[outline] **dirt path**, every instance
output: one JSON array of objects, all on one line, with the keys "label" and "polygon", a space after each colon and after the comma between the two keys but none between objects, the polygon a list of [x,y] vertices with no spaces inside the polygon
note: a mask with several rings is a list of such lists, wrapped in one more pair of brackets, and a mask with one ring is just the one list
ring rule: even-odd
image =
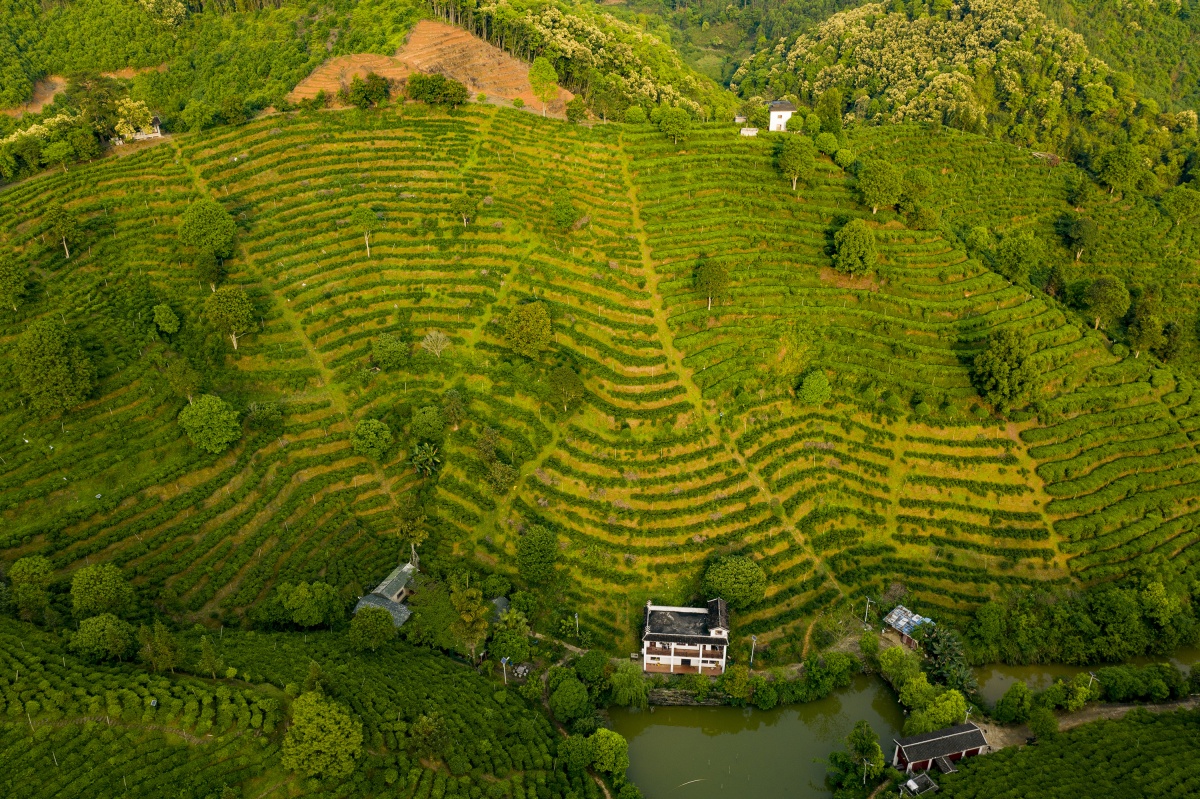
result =
[{"label": "dirt path", "polygon": [[[0,109],[0,114],[19,118],[25,113],[38,114],[48,105],[52,103],[55,97],[67,88],[67,79],[61,75],[50,75],[35,82],[31,99],[26,103],[14,108]],[[140,68],[128,67],[116,71],[100,73],[104,77],[118,79],[131,79],[141,73],[152,71],[164,72],[168,66],[164,63],[155,67],[144,67]]]},{"label": "dirt path", "polygon": [[[684,354],[675,346],[675,336],[668,323],[669,316],[660,289],[662,278],[656,268],[640,211],[640,204],[630,168],[632,157],[625,149],[625,143],[623,135],[619,145],[621,150],[620,165],[622,178],[627,186],[633,232],[637,241],[655,326],[668,362],[667,368],[677,376],[696,419],[707,428],[714,441],[721,443],[727,455],[756,488],[759,495],[769,504],[774,496],[766,481],[735,444],[735,433],[724,436],[706,407],[699,384],[695,381],[695,371],[683,364]],[[781,525],[792,537],[798,548],[813,559],[816,571],[824,575],[826,582],[842,593],[842,588],[830,576],[822,558],[815,557],[792,519],[785,514],[780,517]]]},{"label": "dirt path", "polygon": [[[1154,713],[1165,713],[1183,709],[1194,709],[1200,706],[1200,695],[1172,702],[1155,704],[1127,704],[1093,703],[1078,712],[1067,714],[1059,717],[1059,730],[1065,731],[1085,724],[1104,719],[1121,719],[1132,710],[1139,708]],[[995,749],[1024,745],[1033,734],[1026,725],[1002,725],[992,722],[977,721],[978,725],[983,731],[991,747]]]}]

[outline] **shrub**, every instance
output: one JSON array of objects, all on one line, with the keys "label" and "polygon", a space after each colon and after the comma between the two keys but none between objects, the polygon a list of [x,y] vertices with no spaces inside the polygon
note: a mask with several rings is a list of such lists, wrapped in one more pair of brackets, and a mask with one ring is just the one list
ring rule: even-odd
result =
[{"label": "shrub", "polygon": [[95,374],[91,361],[72,333],[55,319],[41,319],[30,324],[17,341],[12,361],[22,392],[28,398],[32,411],[45,416],[64,411],[82,402],[92,391]]},{"label": "shrub", "polygon": [[376,460],[383,460],[386,456],[393,443],[393,437],[389,427],[386,423],[376,419],[361,419],[357,424],[351,438],[352,449],[357,454]]},{"label": "shrub", "polygon": [[179,411],[178,422],[194,445],[203,450],[212,454],[220,454],[241,437],[241,428],[238,413],[223,400],[213,395],[202,395]]},{"label": "shrub", "polygon": [[988,340],[987,349],[975,358],[972,375],[982,395],[1005,412],[1029,400],[1037,389],[1040,381],[1040,374],[1032,359],[1033,343],[1021,333],[1011,328],[1002,328],[992,332]]},{"label": "shrub", "polygon": [[820,405],[828,401],[831,395],[831,389],[828,378],[823,370],[815,369],[805,376],[797,393],[797,400],[801,403],[807,405]]},{"label": "shrub", "polygon": [[122,660],[132,652],[134,640],[134,628],[111,613],[106,613],[81,620],[78,630],[71,636],[70,648],[89,660],[100,661],[115,659]]},{"label": "shrub", "polygon": [[353,720],[345,707],[317,692],[308,692],[300,695],[292,704],[293,720],[282,746],[281,761],[285,768],[297,771],[304,775],[332,779],[344,778],[354,770],[355,761],[362,753],[363,735],[361,723]]},{"label": "shrub", "polygon": [[397,631],[391,614],[383,608],[368,606],[359,610],[351,621],[349,635],[349,639],[351,646],[360,651],[367,650],[373,651],[394,639]]},{"label": "shrub", "polygon": [[815,147],[822,153],[828,155],[832,155],[839,149],[837,137],[833,133],[823,132],[816,135],[815,140]]},{"label": "shrub", "polygon": [[409,76],[406,87],[407,94],[412,99],[424,102],[431,105],[441,105],[453,108],[466,102],[469,94],[465,86],[457,81],[440,74],[427,74],[416,73]]},{"label": "shrub", "polygon": [[728,556],[719,559],[707,568],[704,577],[704,587],[709,598],[723,598],[733,608],[744,608],[762,600],[765,594],[766,576],[762,568],[752,560],[744,556]]},{"label": "shrub", "polygon": [[587,689],[581,681],[576,678],[569,678],[560,683],[552,692],[549,701],[550,708],[556,718],[563,723],[568,723],[574,720],[591,714],[592,710],[589,700]]},{"label": "shrub", "polygon": [[833,261],[834,267],[839,271],[853,275],[864,274],[874,268],[878,258],[874,231],[864,220],[856,219],[851,221],[838,230],[834,238],[835,251]]},{"label": "shrub", "polygon": [[71,591],[73,613],[77,619],[103,614],[125,614],[131,610],[133,603],[133,590],[126,580],[120,568],[112,563],[87,565],[77,570],[72,578]]},{"label": "shrub", "polygon": [[548,583],[553,579],[555,563],[558,551],[557,537],[552,531],[541,525],[533,525],[518,540],[518,567],[521,575],[528,583],[536,585]]},{"label": "shrub", "polygon": [[231,215],[215,200],[208,196],[195,201],[184,211],[179,228],[180,239],[184,244],[204,252],[209,252],[221,258],[228,258],[233,254],[234,240],[236,233],[236,224]]}]

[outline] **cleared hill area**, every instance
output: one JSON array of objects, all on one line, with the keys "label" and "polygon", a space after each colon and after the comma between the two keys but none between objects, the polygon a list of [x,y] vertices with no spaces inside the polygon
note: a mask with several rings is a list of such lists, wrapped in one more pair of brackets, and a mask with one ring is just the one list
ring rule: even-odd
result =
[{"label": "cleared hill area", "polygon": [[[916,231],[856,204],[849,175],[823,159],[812,184],[795,192],[776,171],[771,141],[739,138],[729,126],[701,126],[679,147],[648,126],[571,127],[527,113],[473,105],[449,115],[410,105],[376,114],[350,112],[271,117],[5,189],[0,221],[37,273],[29,304],[0,315],[0,341],[8,347],[33,318],[60,314],[90,350],[101,377],[92,399],[59,420],[29,419],[11,378],[3,387],[0,501],[5,561],[38,552],[66,571],[92,558],[117,563],[188,616],[234,619],[280,581],[321,578],[338,586],[370,585],[390,569],[402,548],[397,519],[419,505],[431,520],[427,555],[455,552],[512,575],[521,531],[538,522],[557,531],[568,581],[562,615],[576,611],[596,642],[628,652],[646,599],[680,603],[694,596],[705,560],[720,552],[752,555],[769,574],[766,600],[735,618],[735,633],[802,640],[808,620],[835,602],[905,585],[922,608],[951,618],[1012,587],[1116,577],[1156,557],[1185,565],[1196,559],[1200,408],[1193,384],[1148,356],[1119,358],[1045,294],[1027,292],[984,268],[939,231]],[[886,133],[910,162],[939,153],[936,190],[968,215],[1010,215],[1059,203],[1032,155],[979,137],[897,125]],[[204,194],[218,199],[237,219],[241,234],[228,279],[251,293],[261,325],[233,350],[199,316],[206,295],[174,233],[187,202]],[[1016,326],[1034,338],[1048,386],[1036,419],[993,420],[971,387],[968,365],[991,329]],[[170,393],[162,373],[172,350],[204,354],[208,388],[245,412],[246,435],[222,457],[202,456],[173,421],[186,401]],[[464,399],[466,420],[447,432],[437,477],[424,479],[411,465],[410,418],[452,388]],[[876,223],[884,277],[849,281],[830,269],[831,231],[851,216]],[[515,304],[534,299],[547,303],[555,333],[535,360],[512,354],[500,323]],[[381,465],[353,454],[348,437],[361,418],[382,418],[399,440]],[[79,213],[83,231],[69,262],[45,228],[43,213],[54,200]],[[824,406],[802,407],[790,391],[815,366],[830,373],[834,398]],[[402,367],[378,372],[370,361],[372,342],[387,332],[415,345]],[[566,412],[550,392],[550,370],[568,364],[583,377],[586,394]],[[709,307],[692,274],[706,260],[730,265],[731,287]],[[172,339],[153,333],[150,308],[166,301],[184,322]],[[369,259],[350,211],[365,203],[377,212]],[[415,346],[432,329],[449,335],[452,346],[438,357]],[[466,226],[450,206],[465,191],[479,200],[477,216]],[[550,212],[568,191],[577,222],[558,228]],[[520,470],[512,490],[488,476],[496,460]],[[1000,194],[983,194],[993,175],[1011,176]],[[868,150],[879,132],[863,131],[855,146]],[[486,426],[498,432],[494,446],[479,447]],[[283,411],[281,423],[260,409],[271,402]]]},{"label": "cleared hill area", "polygon": [[[436,20],[421,20],[415,24],[404,45],[395,55],[357,54],[331,58],[316,69],[289,93],[288,99],[293,102],[314,98],[322,91],[332,98],[356,76],[363,77],[372,72],[396,81],[404,80],[413,72],[442,74],[464,83],[473,97],[481,93],[490,98],[512,101],[519,98],[530,108],[541,108],[541,102],[534,92],[529,81],[529,65],[460,28]],[[565,89],[558,89],[558,96],[547,105],[547,112],[557,117],[565,116],[565,104],[575,96]]]}]

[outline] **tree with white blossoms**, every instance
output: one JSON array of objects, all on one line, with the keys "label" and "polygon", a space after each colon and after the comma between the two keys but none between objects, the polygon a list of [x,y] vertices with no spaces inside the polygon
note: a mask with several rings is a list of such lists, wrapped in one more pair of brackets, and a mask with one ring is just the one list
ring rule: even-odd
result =
[{"label": "tree with white blossoms", "polygon": [[451,346],[451,342],[448,336],[440,331],[436,330],[430,330],[425,336],[421,343],[422,348],[428,352],[435,355],[439,360],[442,353]]},{"label": "tree with white blossoms", "polygon": [[117,133],[123,138],[131,138],[138,132],[150,129],[152,122],[152,116],[145,102],[132,100],[129,96],[117,100],[117,122],[114,127]]},{"label": "tree with white blossoms", "polygon": [[182,23],[186,16],[187,9],[180,0],[138,0],[140,6],[159,23],[168,27],[176,27]]}]

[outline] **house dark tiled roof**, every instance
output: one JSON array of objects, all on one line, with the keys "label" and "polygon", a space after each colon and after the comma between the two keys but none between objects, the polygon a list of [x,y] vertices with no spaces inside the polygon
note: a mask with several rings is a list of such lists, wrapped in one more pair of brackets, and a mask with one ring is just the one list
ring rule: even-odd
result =
[{"label": "house dark tiled roof", "polygon": [[769,104],[770,111],[777,112],[781,112],[786,111],[795,112],[797,109],[793,103],[783,100],[777,100]]},{"label": "house dark tiled roof", "polygon": [[411,615],[411,611],[404,605],[393,601],[376,593],[372,593],[360,598],[354,609],[355,614],[364,607],[379,607],[389,612],[396,627],[402,626]]},{"label": "house dark tiled roof", "polygon": [[729,626],[727,606],[725,600],[721,598],[717,598],[708,601],[707,606],[708,610],[707,619],[707,625],[709,629],[720,628],[728,630]]},{"label": "house dark tiled roof", "polygon": [[960,753],[964,751],[987,746],[987,742],[981,730],[973,722],[959,725],[894,741],[902,752],[906,761],[912,763]]},{"label": "house dark tiled roof", "polygon": [[648,611],[646,630],[648,634],[658,634],[672,636],[699,636],[708,637],[708,614],[703,612],[682,612],[675,610],[664,610],[654,609]]},{"label": "house dark tiled roof", "polygon": [[410,562],[395,569],[371,592],[394,600],[401,591],[406,588],[415,573],[415,568]]},{"label": "house dark tiled roof", "polygon": [[[646,604],[643,640],[650,642],[672,642],[686,644],[704,644],[725,645],[728,640],[728,615],[724,600],[720,598],[708,601],[706,607],[691,608]],[[712,635],[712,629],[723,629],[722,634]]]}]

